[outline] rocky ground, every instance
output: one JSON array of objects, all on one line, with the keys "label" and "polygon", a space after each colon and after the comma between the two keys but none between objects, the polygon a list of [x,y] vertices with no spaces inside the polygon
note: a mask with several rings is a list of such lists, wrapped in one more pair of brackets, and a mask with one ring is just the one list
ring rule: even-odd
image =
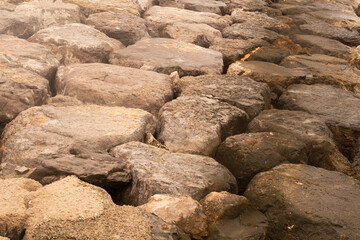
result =
[{"label": "rocky ground", "polygon": [[25,240],[51,239],[202,240],[281,240],[360,239],[360,17],[360,0],[62,0],[0,0],[0,124],[1,140],[0,179],[0,239]]}]

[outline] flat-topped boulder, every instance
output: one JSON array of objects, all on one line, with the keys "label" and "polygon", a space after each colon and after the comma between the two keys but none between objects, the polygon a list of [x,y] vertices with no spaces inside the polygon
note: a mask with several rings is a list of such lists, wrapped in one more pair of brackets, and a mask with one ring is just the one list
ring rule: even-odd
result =
[{"label": "flat-topped boulder", "polygon": [[0,117],[0,129],[2,129],[5,125],[16,117],[19,113],[28,108],[45,103],[50,96],[50,89],[48,80],[32,72],[22,68],[16,68],[4,66],[0,64],[0,104],[1,108]]},{"label": "flat-topped boulder", "polygon": [[253,133],[256,132],[274,132],[289,135],[298,139],[307,145],[308,157],[308,164],[324,168],[330,170],[334,170],[346,173],[350,173],[350,163],[347,158],[340,153],[335,143],[333,134],[326,125],[325,121],[318,117],[302,111],[274,110],[265,110],[250,122],[248,126],[248,131]]},{"label": "flat-topped boulder", "polygon": [[209,0],[211,1],[205,0],[159,0],[159,5],[165,7],[173,7],[191,10],[201,12],[208,12],[215,13],[220,15],[224,15],[227,11],[227,6],[224,2],[215,0]]},{"label": "flat-topped boulder", "polygon": [[142,39],[135,44],[123,49],[116,50],[110,54],[109,61],[113,64],[153,71],[168,74],[177,71],[180,76],[189,75],[216,74],[222,74],[223,66],[222,54],[216,51],[210,49],[206,49],[196,45],[171,39],[161,38],[152,38],[150,39]]},{"label": "flat-topped boulder", "polygon": [[235,194],[237,191],[236,181],[233,175],[223,166],[210,157],[178,153],[172,153],[166,150],[138,142],[131,142],[113,148],[111,152],[116,158],[120,158],[128,162],[133,179],[132,183],[128,190],[122,194],[122,201],[127,204],[138,205],[145,204],[152,195],[159,194],[165,194],[188,195],[196,200],[200,200],[212,191],[228,191]]},{"label": "flat-topped boulder", "polygon": [[114,38],[122,42],[126,46],[133,44],[139,40],[144,37],[149,37],[145,23],[147,22],[140,17],[130,14],[124,13],[102,12],[89,15],[89,17],[85,20],[85,24],[92,26],[112,38]]},{"label": "flat-topped boulder", "polygon": [[110,52],[124,47],[120,42],[107,36],[94,28],[83,24],[75,23],[71,24],[67,24],[63,26],[54,26],[41,30],[28,39],[29,41],[39,43],[51,49],[56,55],[62,64],[81,63],[102,62],[107,63]]},{"label": "flat-topped boulder", "polygon": [[21,4],[16,7],[15,12],[35,19],[40,23],[39,28],[42,29],[51,26],[63,25],[71,23],[80,23],[82,17],[80,9],[77,5],[73,4],[60,3],[44,2],[26,2]]},{"label": "flat-topped boulder", "polygon": [[228,137],[245,131],[249,117],[244,111],[225,102],[210,98],[194,96],[184,96],[167,103],[161,109],[159,115],[159,120],[158,139],[167,146],[170,151],[177,152],[214,156],[219,144]]},{"label": "flat-topped boulder", "polygon": [[341,173],[330,171],[301,164],[283,164],[267,172],[258,174],[250,183],[244,195],[251,201],[251,203],[267,216],[269,222],[269,226],[267,236],[273,239],[307,239],[312,236],[316,239],[356,239],[360,237],[360,232],[358,227],[360,224],[360,205],[358,200],[360,196],[360,182]]},{"label": "flat-topped boulder", "polygon": [[189,10],[169,7],[153,6],[149,10],[145,12],[144,17],[147,21],[150,29],[153,35],[156,35],[157,31],[163,28],[168,25],[176,22],[189,23],[197,23],[206,24],[212,27],[221,31],[223,29],[229,25],[229,21],[221,16],[213,13],[201,12],[197,12]]},{"label": "flat-topped boulder", "polygon": [[40,26],[40,24],[37,20],[37,19],[27,16],[24,15],[24,14],[12,12],[4,10],[0,10],[0,34],[6,34],[16,36],[22,38],[27,38],[29,37],[39,30]]},{"label": "flat-topped boulder", "polygon": [[119,107],[111,107],[92,105],[80,105],[64,106],[42,105],[44,106],[30,108],[22,112],[10,123],[6,127],[2,136],[3,155],[2,162],[4,165],[3,170],[7,175],[19,173],[27,175],[41,166],[42,161],[63,154],[69,154],[75,148],[81,147],[93,152],[103,152],[112,147],[130,141],[143,141],[146,132],[154,133],[156,125],[156,119],[149,113],[139,109],[135,109]]},{"label": "flat-topped boulder", "polygon": [[157,116],[159,110],[166,102],[171,100],[174,94],[172,93],[170,76],[154,72],[108,64],[96,63],[88,64],[77,64],[60,67],[57,72],[55,84],[57,93],[60,94],[74,97],[85,103],[110,106],[120,106],[132,108],[141,108]]},{"label": "flat-topped boulder", "polygon": [[279,99],[279,106],[286,109],[305,111],[311,114],[315,115],[324,120],[333,133],[340,150],[348,157],[353,160],[354,156],[354,145],[356,141],[360,136],[360,97],[350,92],[328,85],[319,84],[311,85],[297,84],[289,87]]},{"label": "flat-topped boulder", "polygon": [[192,77],[184,77],[173,82],[173,87],[178,96],[197,96],[217,99],[223,102],[226,102],[243,110],[248,114],[250,119],[251,119],[258,115],[262,110],[270,108],[270,90],[266,83],[257,82],[248,77],[224,75],[202,75],[204,76]]},{"label": "flat-topped boulder", "polygon": [[120,0],[64,0],[64,2],[68,3],[72,3],[78,5],[85,14],[88,15],[95,13],[102,12],[129,13],[138,16],[140,16],[141,9],[139,4],[136,3],[136,1]]},{"label": "flat-topped boulder", "polygon": [[269,62],[273,63],[278,64],[286,57],[290,55],[290,52],[284,48],[272,46],[264,46],[255,50],[246,60],[249,61],[258,61]]},{"label": "flat-topped boulder", "polygon": [[56,55],[43,45],[36,43],[32,43],[22,39],[13,36],[7,35],[0,35],[0,64],[5,64],[16,68],[20,67],[34,72],[46,78],[51,81],[54,79],[56,70],[59,65],[59,61],[57,60]]}]

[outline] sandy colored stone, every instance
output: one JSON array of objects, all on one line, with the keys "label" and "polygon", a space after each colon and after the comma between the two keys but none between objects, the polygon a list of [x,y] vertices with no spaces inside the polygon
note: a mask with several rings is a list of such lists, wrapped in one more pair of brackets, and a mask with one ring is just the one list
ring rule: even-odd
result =
[{"label": "sandy colored stone", "polygon": [[15,4],[10,3],[5,0],[1,0],[0,3],[0,10],[13,11],[15,10],[16,6]]},{"label": "sandy colored stone", "polygon": [[25,39],[29,37],[39,30],[40,26],[40,23],[34,18],[26,16],[23,14],[4,10],[0,10],[0,34],[6,34],[16,36],[21,38],[25,38]]},{"label": "sandy colored stone", "polygon": [[94,104],[110,106],[120,106],[132,108],[141,108],[157,116],[159,110],[166,102],[171,100],[173,96],[170,77],[168,75],[142,70],[107,64],[93,63],[91,64],[76,64],[65,67],[60,67],[57,73],[55,86],[57,93],[60,94],[74,97],[85,103],[89,103]]},{"label": "sandy colored stone", "polygon": [[225,14],[227,12],[227,8],[226,4],[220,1],[213,0],[207,1],[209,0],[160,0],[158,5],[165,7],[174,7],[191,10],[194,11],[215,13],[221,15]]},{"label": "sandy colored stone", "polygon": [[28,39],[29,41],[39,43],[47,47],[53,51],[62,64],[82,63],[101,62],[107,63],[110,52],[124,47],[119,41],[109,38],[104,33],[84,24],[75,23],[71,24],[67,24],[63,26],[54,26],[41,30]]},{"label": "sandy colored stone", "polygon": [[223,66],[222,54],[214,50],[203,48],[194,44],[187,43],[171,39],[163,38],[152,38],[150,39],[143,39],[134,44],[126,48],[114,51],[110,55],[109,60],[111,64],[113,64],[153,71],[168,74],[177,71],[180,76],[189,75],[214,74],[222,74]]}]

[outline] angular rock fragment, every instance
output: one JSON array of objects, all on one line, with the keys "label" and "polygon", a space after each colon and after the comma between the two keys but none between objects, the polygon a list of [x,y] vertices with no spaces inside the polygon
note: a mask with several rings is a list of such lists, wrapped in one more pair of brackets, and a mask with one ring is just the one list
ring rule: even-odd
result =
[{"label": "angular rock fragment", "polygon": [[36,73],[46,78],[51,81],[54,79],[56,70],[59,64],[59,62],[54,54],[48,49],[40,44],[28,42],[28,41],[11,36],[7,35],[0,35],[0,64],[5,64],[17,68],[21,67]]},{"label": "angular rock fragment", "polygon": [[133,44],[142,38],[149,37],[145,23],[145,20],[137,16],[130,14],[124,13],[102,12],[100,13],[91,14],[85,21],[86,24],[92,26],[112,38],[114,38],[122,42],[126,46]]},{"label": "angular rock fragment", "polygon": [[81,63],[102,62],[107,63],[110,52],[124,47],[119,41],[110,38],[99,31],[89,26],[82,24],[75,23],[71,24],[67,24],[63,26],[57,26],[51,27],[41,30],[32,36],[28,41],[39,43],[51,49],[55,53],[62,64]]},{"label": "angular rock fragment", "polygon": [[191,10],[201,12],[206,12],[215,13],[221,15],[225,14],[227,12],[227,8],[226,4],[221,1],[213,0],[163,0],[159,0],[159,5],[165,7],[173,7]]},{"label": "angular rock fragment", "polygon": [[173,87],[178,96],[197,96],[217,99],[223,102],[226,102],[243,110],[248,114],[250,119],[251,119],[258,115],[262,110],[270,108],[270,89],[266,84],[257,82],[247,77],[224,75],[202,75],[204,76],[192,77],[186,77],[173,81]]},{"label": "angular rock fragment", "polygon": [[141,108],[157,116],[159,110],[166,102],[171,100],[173,96],[170,77],[166,75],[153,72],[136,69],[113,65],[97,63],[89,64],[76,64],[65,67],[60,67],[58,71],[55,84],[57,93],[60,94],[74,97],[85,103],[90,103],[99,105],[114,106],[120,106],[134,108]]},{"label": "angular rock fragment", "polygon": [[270,46],[263,46],[251,54],[249,58],[246,59],[249,61],[260,61],[269,62],[277,64],[281,64],[279,63],[286,57],[290,55],[289,51],[285,50],[286,49]]},{"label": "angular rock fragment", "polygon": [[267,172],[258,174],[251,182],[246,190],[245,195],[260,211],[264,212],[269,221],[268,237],[274,239],[307,239],[311,236],[315,236],[319,239],[356,239],[360,237],[360,232],[358,227],[360,223],[360,206],[358,200],[360,196],[360,182],[341,173],[335,172],[300,164],[283,164]]},{"label": "angular rock fragment", "polygon": [[110,152],[116,157],[128,162],[131,172],[133,180],[131,186],[120,196],[122,201],[127,204],[138,205],[145,204],[152,195],[159,194],[165,194],[188,195],[196,200],[200,200],[212,191],[228,191],[235,194],[237,191],[236,181],[233,175],[223,166],[211,158],[203,156],[178,153],[172,153],[166,150],[138,142],[131,142],[116,147]]},{"label": "angular rock fragment", "polygon": [[168,147],[170,151],[177,152],[214,156],[219,144],[228,137],[245,131],[249,119],[247,114],[242,110],[224,102],[204,97],[189,97],[180,97],[164,105],[159,114],[159,120],[158,139]]},{"label": "angular rock fragment", "polygon": [[111,53],[109,61],[113,64],[153,71],[168,74],[177,71],[180,76],[189,75],[214,74],[222,74],[223,66],[222,54],[216,51],[210,49],[206,49],[192,44],[165,38],[152,38],[150,39],[142,39],[135,44],[127,47],[127,48],[118,50]]},{"label": "angular rock fragment", "polygon": [[29,37],[39,30],[40,26],[39,22],[34,18],[26,16],[23,14],[4,10],[0,10],[0,34],[4,34],[16,36],[22,38],[27,38]]}]

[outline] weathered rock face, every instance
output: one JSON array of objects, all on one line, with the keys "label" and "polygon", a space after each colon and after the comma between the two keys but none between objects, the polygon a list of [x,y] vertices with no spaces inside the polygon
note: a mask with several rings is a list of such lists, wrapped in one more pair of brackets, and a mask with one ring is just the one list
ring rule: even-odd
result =
[{"label": "weathered rock face", "polygon": [[304,55],[298,55],[286,57],[282,62],[281,65],[290,68],[304,68],[309,74],[304,82],[304,83],[308,84],[315,83],[320,83],[332,85],[337,86],[346,90],[352,91],[360,96],[360,70],[350,67],[348,61],[338,58],[320,54],[315,54],[310,56]]},{"label": "weathered rock face", "polygon": [[227,5],[224,3],[220,1],[212,0],[209,1],[205,0],[159,0],[159,5],[165,7],[173,7],[191,10],[201,12],[206,12],[215,13],[221,15],[225,14],[227,11]]},{"label": "weathered rock face", "polygon": [[263,110],[270,108],[270,89],[266,84],[257,82],[247,77],[223,75],[202,75],[204,76],[192,77],[186,77],[173,81],[173,87],[178,96],[197,96],[217,99],[223,102],[226,102],[243,110],[248,114],[250,119],[254,118],[257,115]]},{"label": "weathered rock face", "polygon": [[246,191],[245,195],[260,211],[264,212],[269,221],[268,237],[275,239],[307,239],[311,235],[315,239],[356,239],[360,237],[359,226],[360,222],[359,213],[360,182],[343,174],[314,167],[305,165],[285,164],[274,168],[270,171],[258,174],[251,182]]},{"label": "weathered rock face", "polygon": [[38,189],[43,186],[39,183],[33,180],[22,178],[11,178],[9,179],[0,179],[0,235],[14,239],[21,239],[22,234],[23,235],[27,218],[25,202],[25,198],[29,193]]},{"label": "weathered rock face", "polygon": [[150,196],[148,203],[147,203],[139,207],[143,209],[148,212],[156,215],[162,219],[166,222],[170,223],[174,223],[186,233],[188,233],[192,238],[199,239],[208,235],[207,228],[207,219],[204,213],[200,204],[189,196],[181,196],[165,194],[157,194],[151,197]]},{"label": "weathered rock face", "polygon": [[29,17],[19,13],[16,13],[4,10],[0,10],[0,34],[6,34],[16,36],[22,38],[27,38],[29,37],[39,30],[39,22],[34,18]]},{"label": "weathered rock face", "polygon": [[204,155],[209,156],[214,156],[218,146],[225,138],[245,131],[248,120],[248,115],[243,111],[231,105],[217,100],[204,97],[197,97],[180,97],[164,105],[160,111],[159,116],[159,120],[158,139],[166,145],[170,151]]},{"label": "weathered rock face", "polygon": [[46,28],[50,26],[64,25],[71,23],[80,23],[82,16],[80,12],[80,8],[76,5],[73,4],[57,3],[56,4],[48,2],[29,2],[21,4],[16,7],[15,12],[32,18],[39,22],[39,28]]},{"label": "weathered rock face", "polygon": [[0,128],[2,129],[4,125],[12,120],[22,111],[33,106],[40,105],[46,102],[50,95],[49,81],[46,79],[34,73],[22,68],[14,68],[0,65],[0,104],[1,108],[0,117]]},{"label": "weathered rock face", "polygon": [[139,40],[144,37],[149,37],[145,23],[145,20],[137,16],[130,14],[124,13],[103,12],[99,13],[91,14],[85,21],[86,24],[92,26],[112,38],[114,38],[122,42],[126,46],[133,44]]},{"label": "weathered rock face", "polygon": [[129,13],[135,15],[140,16],[141,7],[134,1],[120,0],[64,0],[64,2],[68,3],[72,3],[78,5],[86,15],[93,14],[91,13],[106,12],[125,13]]},{"label": "weathered rock face", "polygon": [[290,86],[287,90],[281,97],[279,101],[279,106],[291,110],[301,110],[315,115],[324,120],[333,133],[340,150],[348,157],[353,160],[354,156],[354,145],[360,134],[360,97],[354,94],[332,86],[319,84],[309,85],[298,84]]},{"label": "weathered rock face", "polygon": [[138,68],[145,70],[149,70],[167,74],[177,71],[180,76],[189,75],[214,74],[222,74],[223,62],[221,53],[213,50],[203,48],[192,44],[165,38],[153,38],[151,39],[143,39],[137,42],[137,43],[126,48],[115,51],[110,54],[110,63],[129,67]]},{"label": "weathered rock face", "polygon": [[15,4],[10,3],[5,0],[1,0],[0,3],[0,10],[13,11],[15,10],[16,6]]},{"label": "weathered rock face", "polygon": [[166,102],[171,100],[173,96],[170,77],[166,75],[153,72],[113,65],[96,63],[91,64],[76,64],[65,67],[60,67],[57,73],[56,82],[56,90],[58,94],[66,95],[74,97],[85,103],[89,103],[101,105],[114,106],[120,106],[136,108],[141,108],[157,116],[159,110]]},{"label": "weathered rock face", "polygon": [[149,27],[150,32],[154,35],[161,29],[170,24],[177,23],[175,22],[191,23],[206,24],[212,27],[221,31],[223,29],[229,25],[229,21],[222,17],[214,13],[198,12],[183,9],[168,7],[152,6],[144,15],[145,20],[147,20]]},{"label": "weathered rock face", "polygon": [[258,133],[241,134],[227,138],[219,147],[216,157],[217,161],[228,168],[233,174],[236,177],[240,192],[244,192],[249,182],[257,173],[270,170],[272,168],[283,163],[302,163],[306,164],[308,161],[308,154],[306,144],[295,137],[283,134],[268,132]]},{"label": "weathered rock face", "polygon": [[203,199],[201,201],[204,211],[207,216],[209,223],[209,235],[208,239],[212,240],[212,239],[216,240],[220,239],[223,240],[227,239],[229,240],[244,239],[248,240],[253,239],[263,239],[266,235],[266,231],[268,223],[266,217],[260,212],[252,207],[249,202],[245,197],[229,193],[224,191],[222,192],[213,192],[209,194]]},{"label": "weathered rock face", "polygon": [[275,132],[289,135],[296,138],[305,143],[308,147],[309,154],[308,157],[308,164],[324,168],[330,170],[335,170],[346,173],[349,173],[350,169],[350,163],[338,150],[333,139],[333,135],[326,125],[324,121],[316,116],[300,111],[274,110],[267,110],[269,111],[264,111],[257,117],[249,123],[248,130],[250,132]]},{"label": "weathered rock face", "polygon": [[110,197],[104,190],[89,184],[83,182],[74,177],[69,177],[46,186],[32,193],[27,195],[27,213],[29,217],[26,226],[25,240],[42,239],[114,239],[161,239],[161,237],[168,239],[186,239],[181,236],[181,231],[171,224],[166,225],[162,220],[155,216],[151,216],[140,209],[128,206],[116,206],[112,201]]},{"label": "weathered rock face", "polygon": [[62,64],[81,63],[102,62],[106,63],[108,60],[108,55],[114,50],[125,47],[119,41],[110,38],[99,31],[89,26],[82,24],[74,23],[61,26],[57,26],[51,27],[41,30],[28,39],[30,41],[39,43],[51,49],[56,55]]},{"label": "weathered rock face", "polygon": [[265,1],[263,0],[219,0],[227,4],[228,10],[231,13],[233,10],[238,9],[242,9],[245,11],[253,12],[257,11],[261,11],[260,12],[270,5]]},{"label": "weathered rock face", "polygon": [[178,22],[180,23],[175,23],[167,26],[162,30],[158,31],[161,37],[167,37],[181,41],[195,44],[204,47],[208,47],[218,38],[222,38],[222,35],[220,31],[206,24],[186,23],[182,23]]},{"label": "weathered rock face", "polygon": [[208,157],[187,154],[175,153],[162,149],[138,142],[131,142],[113,148],[111,152],[115,157],[126,161],[130,164],[130,168],[133,180],[132,184],[126,192],[122,196],[122,201],[127,204],[138,205],[145,204],[152,195],[159,194],[173,194],[188,195],[196,200],[200,200],[212,191],[228,191],[235,194],[237,191],[236,181],[234,177],[225,167]]},{"label": "weathered rock face", "polygon": [[[22,112],[10,123],[6,127],[2,136],[3,152],[3,174],[7,175],[12,174],[29,174],[34,170],[41,166],[42,160],[50,159],[62,154],[69,154],[71,149],[81,147],[88,149],[90,151],[105,151],[114,146],[131,141],[143,141],[146,132],[150,132],[154,133],[156,124],[154,117],[150,114],[140,109],[130,109],[118,107],[105,107],[94,105],[59,106],[44,105],[40,107],[34,107]],[[23,171],[17,169],[25,167]]]},{"label": "weathered rock face", "polygon": [[46,78],[51,81],[54,79],[56,70],[59,64],[59,62],[54,54],[48,49],[40,44],[28,42],[28,41],[11,36],[7,35],[0,35],[0,64],[6,64],[12,67],[21,67],[36,73]]},{"label": "weathered rock face", "polygon": [[270,46],[265,46],[258,49],[254,52],[251,54],[249,58],[246,59],[249,61],[260,61],[269,62],[273,63],[278,64],[286,57],[290,55],[289,51],[286,50],[282,48]]}]

